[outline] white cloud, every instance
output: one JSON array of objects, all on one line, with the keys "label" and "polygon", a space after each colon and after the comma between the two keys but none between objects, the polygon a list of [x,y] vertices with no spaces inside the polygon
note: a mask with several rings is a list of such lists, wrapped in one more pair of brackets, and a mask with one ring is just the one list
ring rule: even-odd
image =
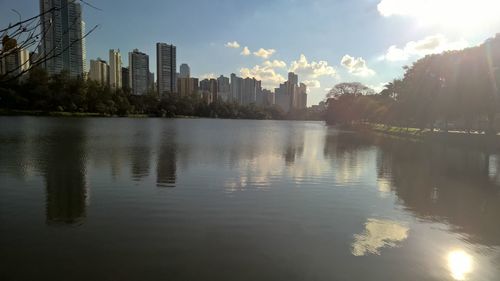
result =
[{"label": "white cloud", "polygon": [[259,50],[253,53],[255,56],[260,57],[266,59],[273,55],[276,51],[275,49],[266,49],[260,48]]},{"label": "white cloud", "polygon": [[234,42],[227,42],[225,45],[225,47],[230,48],[236,48],[234,49],[240,48],[240,44],[236,41],[232,41]]},{"label": "white cloud", "polygon": [[333,67],[328,65],[328,62],[324,61],[318,61],[320,62],[313,61],[309,62],[304,54],[301,54],[299,60],[292,62],[289,71],[294,72],[297,74],[305,76],[308,79],[316,79],[323,76],[337,77],[337,72]]},{"label": "white cloud", "polygon": [[257,65],[252,68],[241,68],[240,71],[241,76],[245,78],[254,78],[258,80],[262,81],[262,87],[270,89],[277,87],[281,83],[282,83],[286,80],[281,74],[277,73],[273,67],[269,64],[265,63],[261,65]]},{"label": "white cloud", "polygon": [[436,34],[438,35],[429,36],[421,40],[408,42],[404,47],[400,48],[395,45],[389,47],[384,57],[387,61],[402,61],[410,59],[412,57],[422,57],[426,55],[431,54],[439,53],[450,50],[458,50],[466,48],[469,44],[464,40],[462,40],[451,42],[444,36],[440,34]]},{"label": "white cloud", "polygon": [[300,83],[304,83],[306,85],[308,89],[313,89],[320,88],[321,86],[320,81],[316,80],[305,80]]},{"label": "white cloud", "polygon": [[366,86],[374,90],[376,94],[377,93],[379,93],[386,87],[384,86],[388,83],[381,82],[381,83],[373,85],[374,84],[368,85]]},{"label": "white cloud", "polygon": [[277,68],[286,68],[287,64],[283,61],[278,60],[274,60],[272,61],[264,61],[263,65],[270,67]]},{"label": "white cloud", "polygon": [[366,61],[362,58],[360,57],[356,58],[347,54],[346,53],[341,60],[341,65],[348,70],[348,72],[354,75],[359,76],[371,76],[375,75],[375,71],[371,69],[366,65]]},{"label": "white cloud", "polygon": [[245,46],[242,51],[241,54],[241,55],[245,56],[249,56],[251,53],[251,52],[248,47]]},{"label": "white cloud", "polygon": [[381,0],[377,7],[380,14],[385,17],[396,16],[402,16],[414,18],[418,23],[426,25],[437,25],[460,29],[466,28],[468,29],[482,27],[486,28],[491,27],[492,24],[500,22],[498,15],[498,11],[500,11],[500,1],[496,0]]},{"label": "white cloud", "polygon": [[[387,17],[395,15],[410,15],[416,11],[420,9],[417,4],[418,1],[421,5],[422,4],[427,1],[425,0],[413,1],[401,0],[382,0],[377,6],[379,13],[383,16]],[[435,1],[437,0],[432,0]]]},{"label": "white cloud", "polygon": [[215,79],[217,78],[216,74],[212,73],[207,73],[205,74],[204,74],[200,76],[200,80],[207,79]]}]

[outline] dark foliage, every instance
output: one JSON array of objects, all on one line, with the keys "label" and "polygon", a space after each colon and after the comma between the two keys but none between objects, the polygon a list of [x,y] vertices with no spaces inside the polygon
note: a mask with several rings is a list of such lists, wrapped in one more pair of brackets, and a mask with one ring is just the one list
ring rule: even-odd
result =
[{"label": "dark foliage", "polygon": [[454,51],[427,56],[419,60],[409,67],[405,67],[405,73],[402,79],[397,79],[386,85],[384,90],[378,94],[370,93],[365,86],[358,83],[343,83],[336,86],[330,91],[328,102],[327,121],[332,124],[346,124],[362,122],[380,123],[395,126],[434,130],[437,125],[446,132],[450,129],[467,131],[476,130],[491,133],[496,133],[495,119],[500,109],[500,34],[479,46],[459,51]]},{"label": "dark foliage", "polygon": [[186,96],[180,96],[174,93],[160,97],[154,92],[141,96],[130,95],[127,91],[120,89],[116,90],[91,80],[87,81],[80,78],[73,79],[65,72],[49,77],[45,71],[39,68],[35,68],[20,79],[0,83],[0,108],[14,110],[23,110],[49,112],[96,113],[105,116],[124,116],[135,114],[164,117],[189,116],[219,118],[252,119],[284,119],[288,116],[278,107],[274,106],[266,107],[260,107],[253,104],[247,105],[239,105],[235,103],[218,101],[208,104],[198,95]]}]

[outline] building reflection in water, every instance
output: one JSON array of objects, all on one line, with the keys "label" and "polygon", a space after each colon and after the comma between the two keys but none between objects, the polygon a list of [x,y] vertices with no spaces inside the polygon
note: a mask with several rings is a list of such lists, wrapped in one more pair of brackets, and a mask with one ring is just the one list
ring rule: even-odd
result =
[{"label": "building reflection in water", "polygon": [[66,120],[68,121],[49,129],[48,139],[44,140],[43,156],[40,169],[45,177],[46,187],[46,220],[49,225],[58,224],[69,224],[82,223],[86,215],[86,208],[89,198],[88,188],[86,178],[86,154],[85,121],[79,120]]},{"label": "building reflection in water", "polygon": [[294,164],[297,158],[299,158],[302,156],[304,148],[304,142],[305,132],[304,128],[297,128],[291,125],[288,129],[286,136],[286,145],[284,149],[283,157],[287,166],[289,166]]},{"label": "building reflection in water", "polygon": [[322,151],[325,139],[322,124],[316,124],[301,126],[293,123],[289,123],[275,131],[266,129],[253,130],[253,135],[245,137],[242,142],[250,142],[243,151],[237,141],[231,146],[229,160],[235,172],[225,181],[224,185],[227,192],[243,191],[249,188],[268,189],[276,183],[294,186],[309,183],[311,179],[321,181],[331,174],[331,166],[329,160],[324,158]]},{"label": "building reflection in water", "polygon": [[131,164],[131,169],[132,179],[135,181],[141,181],[143,178],[148,176],[150,171],[151,151],[151,140],[150,129],[146,128],[140,131],[134,136],[134,140],[132,146],[130,150]]},{"label": "building reflection in water", "polygon": [[175,126],[169,126],[164,129],[159,138],[159,151],[157,161],[157,178],[156,182],[158,187],[175,187],[176,182],[177,162],[177,148],[176,141],[177,134]]}]

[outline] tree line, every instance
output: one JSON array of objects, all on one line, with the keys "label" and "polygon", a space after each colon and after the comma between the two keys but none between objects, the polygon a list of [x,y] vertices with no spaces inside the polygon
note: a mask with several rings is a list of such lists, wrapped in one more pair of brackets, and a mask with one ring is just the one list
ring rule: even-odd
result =
[{"label": "tree line", "polygon": [[20,79],[0,82],[0,109],[46,112],[93,113],[105,116],[119,116],[142,115],[161,117],[192,116],[197,117],[244,119],[321,119],[320,113],[312,113],[307,110],[286,113],[279,107],[275,105],[267,106],[259,106],[255,104],[243,105],[232,102],[216,101],[209,104],[200,95],[180,96],[175,93],[159,96],[156,92],[152,91],[144,95],[131,95],[129,89],[115,89],[97,82],[80,78],[71,78],[67,72],[49,76],[42,68],[34,68]]},{"label": "tree line", "polygon": [[436,126],[445,131],[452,130],[461,130],[469,132],[473,130],[496,133],[497,129],[495,121],[500,108],[500,33],[478,46],[458,51],[450,51],[439,54],[429,55],[404,68],[405,72],[402,78],[394,80],[386,85],[380,93],[375,93],[367,87],[359,83],[342,83],[337,85],[329,92],[328,99],[327,122],[331,124],[350,124],[360,122],[379,123],[394,126],[434,130]]}]

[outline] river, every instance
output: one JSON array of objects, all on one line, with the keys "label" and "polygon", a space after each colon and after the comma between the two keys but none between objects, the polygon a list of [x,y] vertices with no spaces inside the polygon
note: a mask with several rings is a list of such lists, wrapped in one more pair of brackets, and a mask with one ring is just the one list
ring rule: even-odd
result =
[{"label": "river", "polygon": [[441,144],[425,144],[383,137],[365,136],[325,126],[322,122],[179,119],[0,117],[0,280],[18,280],[330,280],[500,280],[500,157],[499,153],[470,150]]}]

